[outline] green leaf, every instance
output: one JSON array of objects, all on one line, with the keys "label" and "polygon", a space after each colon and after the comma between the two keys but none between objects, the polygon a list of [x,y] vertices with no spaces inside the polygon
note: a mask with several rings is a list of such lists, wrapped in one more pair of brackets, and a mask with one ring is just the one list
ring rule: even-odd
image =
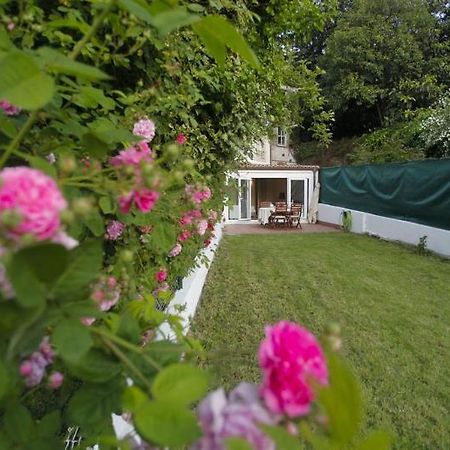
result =
[{"label": "green leaf", "polygon": [[74,61],[56,50],[46,47],[41,47],[38,51],[43,63],[49,70],[61,73],[72,75],[91,80],[101,80],[108,79],[111,77],[98,68]]},{"label": "green leaf", "polygon": [[159,372],[154,381],[152,387],[152,393],[156,399],[165,400],[182,404],[188,404],[196,401],[202,398],[206,393],[208,386],[208,378],[205,372],[198,368],[185,364],[178,363],[168,367]]},{"label": "green leaf", "polygon": [[141,342],[142,338],[142,334],[139,325],[138,321],[134,318],[130,312],[125,311],[120,314],[118,328],[116,334],[121,337],[132,343],[137,344]]},{"label": "green leaf", "polygon": [[318,393],[318,401],[323,408],[326,416],[328,417],[328,429],[331,437],[339,442],[345,447],[355,436],[358,432],[361,426],[363,411],[363,405],[362,396],[359,384],[349,369],[336,356],[332,355],[328,358],[328,363],[330,374],[330,387],[324,389],[320,389]]},{"label": "green leaf", "polygon": [[78,94],[75,98],[74,102],[78,105],[87,108],[96,108],[100,105],[106,110],[112,110],[115,106],[115,101],[111,98],[107,97],[102,89],[95,88],[91,86],[82,86]]},{"label": "green leaf", "polygon": [[229,450],[251,450],[254,448],[253,447],[250,443],[245,440],[241,438],[233,437],[231,437],[226,439],[226,449]]},{"label": "green leaf", "polygon": [[7,50],[11,48],[12,46],[8,33],[4,27],[2,26],[0,26],[0,49]]},{"label": "green leaf", "polygon": [[[46,285],[50,285],[60,277],[66,268],[69,260],[69,252],[61,245],[48,243],[37,245],[23,249],[19,253],[28,263],[39,280]],[[45,264],[41,263],[45,260]]]},{"label": "green leaf", "polygon": [[47,161],[40,157],[32,156],[28,156],[27,158],[31,166],[32,167],[37,169],[45,173],[51,177],[55,179],[57,178],[57,173],[56,166],[51,164]]},{"label": "green leaf", "polygon": [[123,379],[114,379],[102,384],[85,384],[74,395],[69,404],[68,411],[68,415],[71,422],[78,425],[84,430],[88,432],[94,432],[96,436],[100,434],[98,428],[100,426],[104,426],[105,422],[111,423],[111,413],[121,411],[121,399],[125,384]]},{"label": "green leaf", "polygon": [[[32,418],[28,410],[24,406],[17,404],[8,404],[2,420],[2,428],[13,438],[15,442],[27,442],[33,431],[33,423]],[[19,446],[14,448],[20,448]]]},{"label": "green leaf", "polygon": [[157,249],[161,250],[161,252],[166,253],[172,248],[176,240],[176,236],[175,231],[172,227],[167,226],[164,222],[158,222],[153,228],[151,235],[151,241]]},{"label": "green leaf", "polygon": [[0,360],[0,402],[2,398],[3,398],[7,391],[8,387],[8,374],[5,366],[3,362]]},{"label": "green leaf", "polygon": [[291,450],[298,450],[303,448],[298,438],[295,437],[290,434],[284,429],[280,427],[261,425],[260,427],[264,432],[264,433],[270,437],[275,444],[276,449]]},{"label": "green leaf", "polygon": [[200,430],[195,416],[192,411],[182,408],[179,403],[172,403],[166,400],[148,402],[139,408],[134,413],[134,423],[140,435],[145,439],[162,446],[175,447],[180,447],[191,443],[201,436]]},{"label": "green leaf", "polygon": [[103,159],[108,153],[109,147],[104,141],[100,139],[92,132],[87,132],[89,133],[84,134],[82,138],[82,144],[85,151],[92,156],[98,158]]},{"label": "green leaf", "polygon": [[84,291],[88,286],[92,282],[96,279],[102,266],[103,256],[101,244],[101,240],[88,240],[72,251],[70,260],[67,268],[63,274],[58,279],[51,292],[53,296],[59,299],[76,299],[81,297]]},{"label": "green leaf", "polygon": [[153,24],[158,30],[161,36],[165,36],[175,29],[189,25],[199,21],[201,17],[195,14],[192,14],[187,11],[185,7],[179,6],[166,11],[160,13],[154,16],[153,20]]},{"label": "green leaf", "polygon": [[[243,37],[239,32],[228,20],[221,16],[213,15],[202,18],[201,21],[194,24],[193,29],[197,32],[204,42],[209,52],[208,43],[204,40],[205,36],[209,36],[210,40],[212,35],[216,40],[227,46],[237,53],[253,67],[259,70],[260,66],[258,59]],[[217,47],[217,43],[212,46],[209,44],[210,48]]]},{"label": "green leaf", "polygon": [[153,24],[153,18],[149,10],[149,6],[145,0],[119,0],[118,3],[119,7],[126,10],[140,19],[150,24]]},{"label": "green leaf", "polygon": [[46,105],[52,98],[54,94],[55,88],[53,79],[41,71],[33,58],[22,52],[14,50],[8,53],[0,59],[0,66],[2,69],[0,72],[0,98],[4,98],[16,106],[26,109],[32,110],[40,108]]},{"label": "green leaf", "polygon": [[90,333],[87,327],[81,324],[79,320],[75,319],[69,319],[62,322],[57,325],[52,336],[52,342],[57,349],[61,357],[68,362],[76,364],[80,362],[92,345],[93,343]]},{"label": "green leaf", "polygon": [[75,364],[68,364],[69,371],[74,375],[82,380],[94,383],[102,383],[110,380],[118,375],[121,370],[121,366],[114,359],[97,349],[91,349]]},{"label": "green leaf", "polygon": [[12,121],[6,115],[2,114],[0,114],[0,131],[5,135],[10,138],[14,138],[17,133],[17,131],[16,127]]},{"label": "green leaf", "polygon": [[48,437],[55,437],[59,430],[61,424],[60,411],[53,411],[42,418],[39,423],[37,430],[40,436],[45,438]]},{"label": "green leaf", "polygon": [[86,225],[93,234],[94,236],[99,237],[104,235],[105,229],[103,217],[101,215],[97,210],[93,210],[84,220],[85,225]]},{"label": "green leaf", "polygon": [[42,306],[46,300],[46,293],[43,285],[40,281],[32,266],[25,256],[22,252],[17,252],[6,265],[7,274],[16,295],[16,298],[20,305],[26,308],[34,308]]},{"label": "green leaf", "polygon": [[101,209],[104,214],[111,214],[115,212],[116,210],[115,204],[110,197],[104,196],[99,199],[99,205]]},{"label": "green leaf", "polygon": [[215,36],[214,32],[205,27],[204,27],[199,24],[193,26],[194,31],[196,32],[203,42],[206,48],[206,50],[216,61],[219,66],[222,67],[224,66],[226,57],[226,47],[224,43],[219,39]]}]

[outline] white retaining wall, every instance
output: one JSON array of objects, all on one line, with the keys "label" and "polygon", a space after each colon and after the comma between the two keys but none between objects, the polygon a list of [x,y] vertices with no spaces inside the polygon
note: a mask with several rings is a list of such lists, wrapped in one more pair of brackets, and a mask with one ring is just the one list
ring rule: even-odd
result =
[{"label": "white retaining wall", "polygon": [[[185,335],[189,331],[191,320],[194,316],[198,305],[209,268],[222,237],[223,227],[223,223],[218,223],[215,227],[214,236],[208,248],[203,249],[200,256],[206,257],[207,261],[203,263],[189,274],[183,281],[183,288],[177,291],[166,311],[170,314],[175,314],[180,316],[182,321]],[[141,442],[139,436],[137,436],[132,424],[126,421],[120,416],[113,414],[112,417],[113,425],[116,435],[119,439],[134,436],[137,442]],[[156,339],[162,339],[166,338],[175,339],[175,336],[168,323],[163,323],[158,329]],[[185,307],[180,313],[176,309],[177,305]]]},{"label": "white retaining wall", "polygon": [[421,237],[427,236],[427,248],[430,250],[443,256],[450,257],[450,231],[411,222],[380,216],[368,213],[330,205],[319,203],[319,210],[318,217],[319,221],[338,225],[342,225],[342,211],[346,210],[352,212],[352,232],[359,233],[366,233],[370,235],[374,235],[387,240],[404,242],[408,244],[417,245]]}]

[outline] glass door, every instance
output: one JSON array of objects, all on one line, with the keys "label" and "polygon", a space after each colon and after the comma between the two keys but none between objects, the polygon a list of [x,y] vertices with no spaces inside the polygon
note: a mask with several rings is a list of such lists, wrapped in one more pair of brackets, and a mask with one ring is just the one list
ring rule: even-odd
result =
[{"label": "glass door", "polygon": [[239,179],[240,195],[240,220],[250,220],[251,208],[251,179]]},{"label": "glass door", "polygon": [[302,217],[305,218],[307,217],[307,210],[308,206],[307,197],[307,181],[309,180],[304,179],[300,179],[294,180],[290,179],[290,200],[289,198],[290,204],[294,203],[299,203],[303,204]]}]

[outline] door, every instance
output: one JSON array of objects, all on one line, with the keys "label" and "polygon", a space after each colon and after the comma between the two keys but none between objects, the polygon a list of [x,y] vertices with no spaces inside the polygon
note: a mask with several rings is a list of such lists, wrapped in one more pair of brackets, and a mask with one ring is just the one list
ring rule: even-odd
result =
[{"label": "door", "polygon": [[240,220],[250,220],[251,216],[251,179],[242,179],[242,177],[239,181],[240,191]]},{"label": "door", "polygon": [[307,191],[308,185],[307,187],[308,179],[289,179],[288,194],[290,205],[294,202],[303,204],[302,218],[307,218],[308,200]]}]

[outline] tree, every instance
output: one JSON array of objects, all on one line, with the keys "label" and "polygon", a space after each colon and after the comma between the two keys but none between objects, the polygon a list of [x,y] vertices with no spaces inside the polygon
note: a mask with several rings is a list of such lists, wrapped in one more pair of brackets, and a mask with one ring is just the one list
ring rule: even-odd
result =
[{"label": "tree", "polygon": [[[402,111],[428,105],[434,101],[441,88],[437,69],[429,64],[435,54],[434,44],[439,34],[438,18],[429,11],[427,2],[420,0],[357,0],[352,8],[342,16],[327,42],[324,54],[320,60],[321,65],[326,71],[323,81],[323,87],[337,114],[338,126],[343,124],[342,119],[354,121],[359,124],[360,131],[372,126],[384,126],[389,120],[399,118]],[[365,125],[360,122],[359,117],[364,117]]]}]

